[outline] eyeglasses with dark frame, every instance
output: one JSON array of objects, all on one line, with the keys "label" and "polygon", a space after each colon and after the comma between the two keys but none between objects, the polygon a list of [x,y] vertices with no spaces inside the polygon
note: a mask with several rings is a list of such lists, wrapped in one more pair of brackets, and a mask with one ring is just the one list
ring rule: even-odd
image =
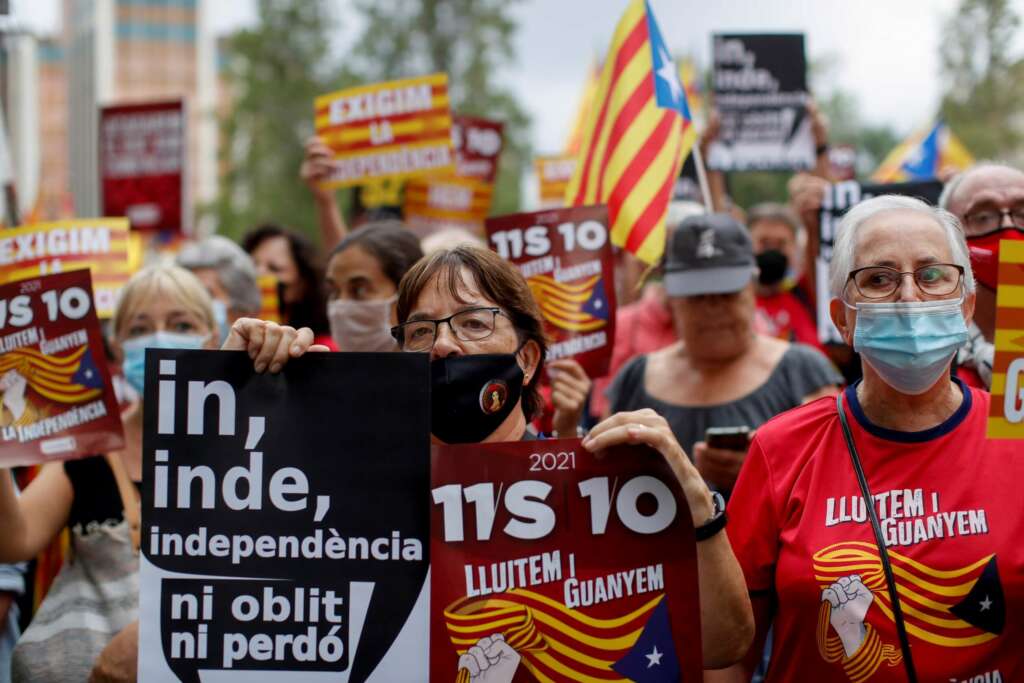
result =
[{"label": "eyeglasses with dark frame", "polygon": [[439,326],[446,322],[457,340],[472,342],[481,341],[491,336],[495,332],[497,315],[502,315],[512,320],[500,307],[476,307],[461,311],[441,319],[421,319],[404,322],[391,328],[391,333],[403,351],[420,352],[431,350],[436,341]]},{"label": "eyeglasses with dark frame", "polygon": [[985,233],[994,231],[1001,227],[1005,217],[1009,215],[1014,226],[1024,227],[1024,203],[1009,209],[985,208],[965,215],[964,224],[972,236],[978,236],[977,233]]},{"label": "eyeglasses with dark frame", "polygon": [[853,270],[849,273],[847,284],[852,281],[859,294],[867,299],[883,299],[893,295],[900,287],[904,276],[911,275],[916,285],[921,292],[929,296],[945,296],[954,293],[962,282],[965,270],[961,265],[943,263],[923,265],[913,271],[905,272],[886,266],[869,266]]}]

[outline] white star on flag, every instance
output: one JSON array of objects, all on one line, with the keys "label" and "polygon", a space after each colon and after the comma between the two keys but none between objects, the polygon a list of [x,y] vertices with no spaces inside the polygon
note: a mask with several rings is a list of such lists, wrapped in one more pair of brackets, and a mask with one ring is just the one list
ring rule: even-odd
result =
[{"label": "white star on flag", "polygon": [[649,663],[647,668],[651,668],[656,665],[660,665],[663,653],[659,652],[655,644],[651,653],[644,656],[648,658]]},{"label": "white star on flag", "polygon": [[672,98],[674,102],[679,100],[682,92],[682,89],[674,63],[662,47],[660,54],[662,65],[657,71],[658,76],[664,80],[670,89]]},{"label": "white star on flag", "polygon": [[984,600],[980,602],[980,607],[981,611],[986,611],[992,607],[992,601],[987,594]]}]

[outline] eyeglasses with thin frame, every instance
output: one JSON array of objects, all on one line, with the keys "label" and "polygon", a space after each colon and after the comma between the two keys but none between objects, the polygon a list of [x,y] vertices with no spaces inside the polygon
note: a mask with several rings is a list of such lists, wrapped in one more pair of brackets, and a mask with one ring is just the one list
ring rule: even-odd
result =
[{"label": "eyeglasses with thin frame", "polygon": [[1024,204],[1008,209],[985,208],[965,215],[964,224],[972,236],[976,236],[980,233],[990,232],[1000,228],[1006,216],[1010,216],[1013,226],[1024,227]]},{"label": "eyeglasses with thin frame", "polygon": [[414,352],[431,351],[436,340],[439,326],[446,322],[457,340],[470,342],[483,341],[495,332],[497,315],[509,316],[498,307],[476,307],[461,311],[442,319],[423,319],[409,321],[391,328],[391,333],[403,351]]},{"label": "eyeglasses with thin frame", "polygon": [[938,297],[950,295],[956,291],[963,280],[964,268],[960,265],[944,263],[937,263],[921,266],[913,271],[902,272],[894,268],[883,266],[869,266],[853,270],[849,274],[847,283],[852,281],[859,294],[867,299],[884,299],[893,295],[900,288],[904,276],[911,275],[918,289],[925,295]]}]

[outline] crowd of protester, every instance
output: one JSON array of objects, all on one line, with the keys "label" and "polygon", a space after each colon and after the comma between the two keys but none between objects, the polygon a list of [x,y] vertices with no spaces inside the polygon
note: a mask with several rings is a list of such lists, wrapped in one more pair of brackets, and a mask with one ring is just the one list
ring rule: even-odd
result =
[{"label": "crowd of protester", "polygon": [[[857,204],[841,221],[829,273],[830,313],[846,347],[823,346],[809,274],[818,211],[829,180],[825,163],[790,180],[788,202],[733,206],[722,178],[711,173],[712,207],[681,201],[670,205],[663,261],[647,271],[626,253],[617,255],[620,299],[611,368],[607,377],[589,377],[574,359],[548,360],[543,316],[524,277],[472,231],[452,225],[423,236],[398,220],[359,216],[346,223],[332,192],[320,186],[330,167],[330,150],[313,138],[300,171],[317,208],[320,248],[300,232],[274,223],[255,227],[238,243],[216,235],[184,245],[174,262],[147,265],[125,287],[107,331],[112,360],[141,398],[145,348],[245,350],[257,372],[277,372],[305,352],[429,352],[432,364],[432,439],[450,444],[582,436],[582,447],[597,452],[622,443],[645,444],[663,454],[679,480],[696,528],[717,519],[728,499],[729,527],[697,542],[703,654],[708,680],[832,680],[838,663],[854,681],[879,672],[901,681],[911,658],[901,629],[886,634],[865,625],[864,612],[872,600],[890,605],[891,576],[872,569],[840,576],[823,592],[812,576],[825,548],[821,515],[838,472],[867,471],[875,493],[906,489],[941,490],[949,509],[989,508],[989,533],[970,550],[999,556],[1008,616],[1024,597],[1023,561],[1014,541],[1024,530],[1014,487],[1024,469],[1012,443],[984,440],[992,373],[999,239],[1024,239],[1024,171],[984,162],[948,180],[938,209],[909,198],[881,196]],[[138,610],[138,547],[143,405],[138,398],[123,411],[125,449],[78,461],[49,464],[20,492],[10,471],[0,471],[0,562],[0,681],[133,681]],[[16,595],[25,589],[24,566],[68,529],[72,537],[64,565],[19,639]],[[957,653],[958,672],[1005,666],[1014,643],[1000,641],[977,655]],[[281,323],[259,320],[259,274],[274,274],[279,284]],[[485,414],[475,407],[482,381],[500,377],[512,394],[500,410]],[[915,658],[921,680],[939,679],[950,661]],[[828,143],[823,123],[813,110],[818,149]],[[849,432],[861,452],[848,454]],[[713,120],[701,144],[717,134]]]}]

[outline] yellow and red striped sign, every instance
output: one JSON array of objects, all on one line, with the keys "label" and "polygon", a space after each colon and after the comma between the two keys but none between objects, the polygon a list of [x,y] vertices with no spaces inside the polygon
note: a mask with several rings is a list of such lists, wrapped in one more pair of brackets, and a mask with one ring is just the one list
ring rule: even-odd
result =
[{"label": "yellow and red striped sign", "polygon": [[454,171],[455,160],[451,140],[452,117],[450,113],[447,74],[438,74],[356,87],[317,97],[314,103],[316,132],[334,152],[334,170],[325,185],[331,187],[360,185],[368,180],[386,177],[405,178]]},{"label": "yellow and red striped sign", "polygon": [[538,179],[540,204],[542,208],[553,208],[565,206],[566,190],[575,168],[577,162],[575,156],[567,155],[558,155],[556,156],[545,156],[535,158],[534,163],[535,172]]},{"label": "yellow and red striped sign", "polygon": [[989,438],[1009,438],[1024,439],[1024,241],[1012,240],[1000,241],[995,340],[995,353],[992,378],[990,411],[987,434]]},{"label": "yellow and red striped sign", "polygon": [[457,225],[482,233],[484,222],[490,212],[499,157],[503,146],[503,123],[475,117],[456,115],[453,119],[453,144],[456,160],[455,174],[412,180],[406,184],[403,209],[404,218],[411,225]]},{"label": "yellow and red striped sign", "polygon": [[410,182],[405,186],[404,215],[406,220],[411,223],[442,224],[456,224],[479,231],[490,210],[493,192],[493,185],[474,178],[447,177],[443,179],[419,180]]},{"label": "yellow and red striped sign", "polygon": [[81,268],[91,269],[96,311],[100,318],[112,316],[118,293],[134,271],[130,257],[129,223],[127,218],[100,218],[96,219],[77,219],[27,225],[4,231],[0,236],[0,284],[17,281],[48,274]]},{"label": "yellow and red striped sign", "polygon": [[277,277],[271,274],[257,276],[257,281],[260,292],[261,300],[261,306],[259,314],[257,316],[259,319],[277,323],[281,323],[279,290],[278,285],[279,282]]}]

